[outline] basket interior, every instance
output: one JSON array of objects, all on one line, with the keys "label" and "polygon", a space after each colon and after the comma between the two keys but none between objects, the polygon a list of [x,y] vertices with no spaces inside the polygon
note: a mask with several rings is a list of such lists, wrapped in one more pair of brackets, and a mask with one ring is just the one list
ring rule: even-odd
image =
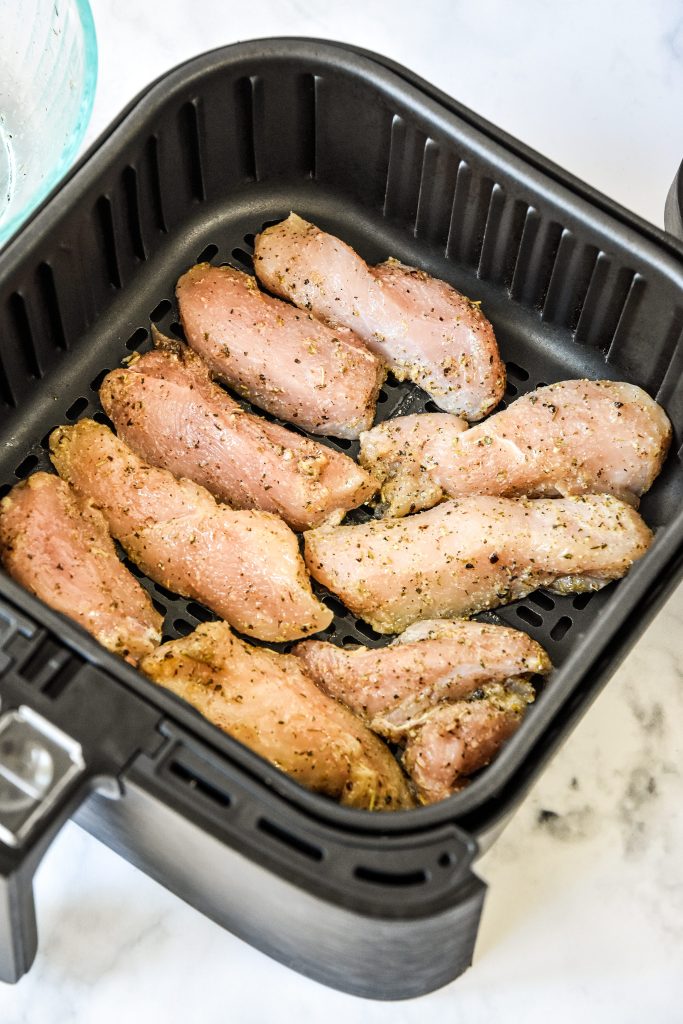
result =
[{"label": "basket interior", "polygon": [[[345,68],[343,58],[279,59],[264,67],[256,55],[188,79],[171,77],[162,96],[157,86],[63,190],[59,211],[45,210],[14,260],[11,247],[0,272],[0,494],[35,470],[48,468],[47,441],[53,427],[89,416],[104,418],[96,393],[104,375],[130,353],[150,347],[150,324],[181,338],[174,298],[175,280],[193,263],[204,260],[250,270],[254,234],[293,210],[344,239],[371,263],[391,255],[445,280],[481,304],[494,327],[509,376],[504,404],[544,383],[579,377],[625,379],[642,385],[665,406],[674,424],[674,446],[664,471],[641,505],[644,518],[657,531],[673,520],[683,498],[680,458],[683,400],[677,383],[683,369],[683,275],[675,260],[526,167],[465,124],[404,86],[379,82]],[[619,583],[598,593],[563,597],[540,591],[497,611],[497,619],[527,631],[546,648],[561,671],[578,641],[597,629],[602,609],[619,595]],[[180,637],[213,616],[206,609],[149,581],[130,565],[165,616],[165,637]],[[418,388],[388,380],[380,395],[377,419],[437,408]],[[377,645],[388,642],[325,594],[336,618],[320,638]],[[330,446],[355,456],[357,443],[324,438]],[[348,520],[360,520],[372,512],[359,509]]]}]

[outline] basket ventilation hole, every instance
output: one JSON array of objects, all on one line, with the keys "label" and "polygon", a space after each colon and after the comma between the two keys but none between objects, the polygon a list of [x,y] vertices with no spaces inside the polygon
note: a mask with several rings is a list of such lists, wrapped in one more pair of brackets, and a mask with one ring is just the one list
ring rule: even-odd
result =
[{"label": "basket ventilation hole", "polygon": [[189,602],[186,606],[186,611],[197,620],[201,622],[215,621],[215,616],[207,609],[195,602]]},{"label": "basket ventilation hole", "polygon": [[19,464],[15,470],[15,474],[18,478],[22,479],[26,478],[33,469],[37,466],[39,461],[38,456],[34,454],[30,454]]},{"label": "basket ventilation hole", "polygon": [[233,249],[231,254],[234,260],[241,264],[246,270],[251,270],[253,266],[252,256],[239,247]]},{"label": "basket ventilation hole", "polygon": [[188,636],[194,630],[194,626],[183,618],[178,618],[173,621],[173,628],[182,637]]},{"label": "basket ventilation hole", "polygon": [[181,780],[190,788],[200,793],[215,803],[222,807],[229,807],[231,803],[231,799],[229,795],[184,765],[177,761],[172,761],[169,766],[169,770],[172,775]]},{"label": "basket ventilation hole", "polygon": [[372,640],[377,640],[382,638],[381,634],[378,633],[370,626],[361,619],[356,619],[355,624],[358,631],[364,636]]},{"label": "basket ventilation hole", "polygon": [[210,243],[200,252],[197,258],[197,263],[209,262],[216,256],[219,250],[217,245]]},{"label": "basket ventilation hole", "polygon": [[450,852],[446,851],[439,856],[438,861],[439,866],[443,868],[447,868],[453,865],[456,859],[454,855]]},{"label": "basket ventilation hole", "polygon": [[555,607],[555,601],[548,595],[541,590],[529,595],[529,600],[538,607],[547,611],[552,611]]},{"label": "basket ventilation hole", "polygon": [[593,594],[592,592],[587,592],[585,593],[576,595],[573,599],[572,603],[574,608],[578,610],[583,610],[589,603],[592,600]]},{"label": "basket ventilation hole", "polygon": [[363,881],[378,885],[395,888],[413,886],[423,884],[428,881],[427,872],[423,869],[407,872],[390,872],[358,865],[354,870],[355,877]]},{"label": "basket ventilation hole", "polygon": [[184,332],[181,325],[177,322],[172,322],[169,327],[169,333],[178,339],[184,342],[186,341],[185,337]]},{"label": "basket ventilation hole", "polygon": [[378,404],[383,404],[387,401],[389,396],[386,391],[382,388],[379,393],[378,398]]},{"label": "basket ventilation hole", "polygon": [[299,836],[264,818],[259,818],[256,824],[259,831],[312,860],[318,862],[322,860],[324,856],[323,850]]},{"label": "basket ventilation hole", "polygon": [[0,499],[4,498],[12,489],[12,484],[5,484],[0,486]]},{"label": "basket ventilation hole", "polygon": [[345,450],[351,448],[353,442],[347,438],[336,438],[335,441],[336,446]]},{"label": "basket ventilation hole", "polygon": [[336,598],[329,594],[325,594],[323,598],[324,604],[337,616],[343,616],[347,614],[347,611],[343,604]]},{"label": "basket ventilation hole", "polygon": [[563,616],[555,623],[550,632],[550,636],[553,641],[561,641],[572,626],[572,619],[567,616]]},{"label": "basket ventilation hole", "polygon": [[543,619],[539,614],[524,606],[521,606],[516,609],[517,616],[530,625],[537,627],[537,628],[543,625]]},{"label": "basket ventilation hole", "polygon": [[151,598],[153,606],[158,613],[163,617],[165,617],[167,610],[166,606],[161,602],[157,599]]},{"label": "basket ventilation hole", "polygon": [[518,393],[518,389],[508,378],[506,385],[505,394],[511,397],[515,397]]},{"label": "basket ventilation hole", "polygon": [[114,425],[112,421],[108,418],[104,412],[100,411],[96,411],[92,417],[93,420],[102,425],[107,427],[112,430],[114,429]]},{"label": "basket ventilation hole", "polygon": [[528,380],[530,375],[525,369],[512,362],[506,362],[507,373],[519,381],[524,382]]},{"label": "basket ventilation hole", "polygon": [[136,350],[148,339],[148,331],[144,328],[138,328],[128,339],[126,342],[126,348],[130,351]]},{"label": "basket ventilation hole", "polygon": [[251,233],[244,234],[244,241],[247,246],[253,249],[255,242],[255,234]]},{"label": "basket ventilation hole", "polygon": [[111,370],[105,368],[91,381],[90,385],[91,391],[98,392],[105,378]]},{"label": "basket ventilation hole", "polygon": [[149,317],[152,322],[159,323],[167,313],[171,310],[172,306],[170,301],[166,299],[160,301],[154,309],[150,312]]},{"label": "basket ventilation hole", "polygon": [[85,397],[77,398],[68,409],[65,414],[66,418],[70,420],[75,420],[87,409],[89,402]]}]

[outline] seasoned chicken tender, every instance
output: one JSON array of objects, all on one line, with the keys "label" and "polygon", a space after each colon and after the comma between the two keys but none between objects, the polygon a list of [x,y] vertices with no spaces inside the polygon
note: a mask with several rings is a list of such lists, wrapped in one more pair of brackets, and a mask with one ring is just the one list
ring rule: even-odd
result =
[{"label": "seasoned chicken tender", "polygon": [[515,499],[481,496],[446,502],[434,508],[403,519],[389,519],[357,525],[318,529],[305,534],[305,560],[311,574],[342,600],[347,607],[381,633],[400,632],[417,619],[460,617],[513,601],[540,587],[556,587],[563,592],[593,590],[625,575],[634,561],[646,553],[653,534],[632,507],[609,495],[590,495],[561,499]]},{"label": "seasoned chicken tender", "polygon": [[521,631],[502,626],[463,619],[417,622],[388,646],[376,649],[361,646],[341,648],[330,643],[312,640],[300,642],[291,652],[300,658],[306,671],[325,692],[341,701],[378,733],[395,742],[400,742],[409,730],[414,729],[436,705],[444,701],[455,701],[467,697],[484,685],[549,672],[551,668],[550,660],[541,646]]},{"label": "seasoned chicken tender", "polygon": [[187,637],[169,642],[145,659],[140,667],[153,681],[188,701],[210,721],[312,790],[328,795],[346,805],[373,810],[395,810],[414,806],[410,791],[398,765],[388,749],[346,708],[320,691],[303,670],[298,658],[251,646],[238,639],[223,621],[201,625]]},{"label": "seasoned chicken tender", "polygon": [[51,458],[59,474],[102,511],[113,536],[120,542],[131,559],[152,579],[178,594],[198,600],[242,632],[266,641],[289,641],[321,630],[330,623],[333,614],[314,597],[294,533],[276,515],[258,511],[235,511],[217,504],[207,490],[186,479],[176,480],[170,472],[150,466],[131,451],[111,430],[91,420],[82,420],[72,427],[58,427],[50,437]]},{"label": "seasoned chicken tender", "polygon": [[119,559],[102,513],[86,498],[79,495],[56,475],[38,472],[13,488],[0,504],[0,556],[8,574],[54,609],[67,615],[93,635],[103,646],[134,664],[161,642],[162,617],[156,612],[148,595]]},{"label": "seasoned chicken tender", "polygon": [[392,259],[371,269],[348,245],[292,213],[287,219],[265,230],[256,238],[254,260],[256,274],[266,287],[330,324],[349,327],[384,360],[399,380],[409,379],[427,391],[440,408],[476,421],[484,416],[498,404],[505,389],[505,369],[501,361],[493,329],[479,307],[448,284]]},{"label": "seasoned chicken tender", "polygon": [[179,279],[176,290],[182,324],[190,346],[203,357],[217,377],[260,408],[314,433],[353,439],[373,423],[379,390],[387,374],[383,364],[352,331],[340,326],[334,330],[288,304],[259,291],[254,277],[231,268],[199,263]]},{"label": "seasoned chicken tender", "polygon": [[529,682],[518,681],[508,687],[497,683],[482,689],[482,693],[473,699],[441,704],[430,712],[422,723],[411,731],[403,755],[403,763],[417,789],[421,803],[432,803],[446,798],[466,786],[470,775],[490,763],[521,724],[527,705],[534,700],[534,690]]},{"label": "seasoned chicken tender", "polygon": [[378,488],[373,477],[347,456],[243,410],[223,389],[211,381],[208,367],[190,348],[156,334],[157,350],[145,354],[125,368],[116,369],[107,375],[99,391],[102,404],[124,442],[152,465],[167,469],[177,477],[186,477],[207,488],[219,500],[239,509],[259,509],[280,515],[294,529],[301,530],[325,524],[339,524],[347,511],[365,502]]},{"label": "seasoned chicken tender", "polygon": [[445,498],[444,491],[433,474],[425,456],[426,446],[444,432],[450,441],[459,433],[469,430],[466,420],[447,413],[418,413],[398,417],[382,422],[360,436],[359,462],[380,482],[380,506],[383,513],[393,517],[398,517],[432,507]]},{"label": "seasoned chicken tender", "polygon": [[360,463],[381,479],[383,503],[388,515],[397,516],[430,507],[445,498],[481,494],[540,497],[563,496],[590,493],[610,493],[636,506],[662,468],[671,440],[671,426],[663,409],[640,388],[632,384],[608,381],[570,380],[543,387],[516,400],[506,409],[464,432],[461,420],[444,414],[401,417],[376,427],[361,436]]}]

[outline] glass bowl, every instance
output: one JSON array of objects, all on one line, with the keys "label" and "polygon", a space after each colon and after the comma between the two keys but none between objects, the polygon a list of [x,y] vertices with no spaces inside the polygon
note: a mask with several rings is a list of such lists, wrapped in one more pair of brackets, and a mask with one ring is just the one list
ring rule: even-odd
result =
[{"label": "glass bowl", "polygon": [[0,248],[58,182],[72,163],[82,141],[92,109],[97,73],[97,49],[93,17],[87,0],[0,0],[0,215]]}]

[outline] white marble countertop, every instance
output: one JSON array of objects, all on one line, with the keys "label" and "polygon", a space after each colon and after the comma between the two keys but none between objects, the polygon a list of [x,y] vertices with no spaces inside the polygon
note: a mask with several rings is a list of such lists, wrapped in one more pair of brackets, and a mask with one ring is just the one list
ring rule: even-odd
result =
[{"label": "white marble countertop", "polygon": [[[426,1019],[472,1024],[596,1021],[623,1024],[648,1019],[659,1024],[681,1022],[683,985],[683,676],[683,587],[668,603],[529,796],[500,840],[478,865],[490,887],[472,970],[454,984],[421,1000],[391,1005],[371,1003],[330,991],[269,960],[213,924],[71,824],[49,851],[36,881],[41,950],[33,970],[17,987],[0,986],[1,1024],[119,1024],[124,1021],[260,1024],[265,1021],[416,1022]],[[317,0],[262,0],[258,5],[180,0],[93,0],[100,50],[100,75],[90,141],[141,87],[174,64],[217,45],[267,35],[306,35],[350,41],[393,57],[633,210],[660,224],[666,192],[683,153],[683,11],[676,0],[566,0],[561,4],[527,0],[513,4],[500,0],[361,0],[337,5]]]}]

